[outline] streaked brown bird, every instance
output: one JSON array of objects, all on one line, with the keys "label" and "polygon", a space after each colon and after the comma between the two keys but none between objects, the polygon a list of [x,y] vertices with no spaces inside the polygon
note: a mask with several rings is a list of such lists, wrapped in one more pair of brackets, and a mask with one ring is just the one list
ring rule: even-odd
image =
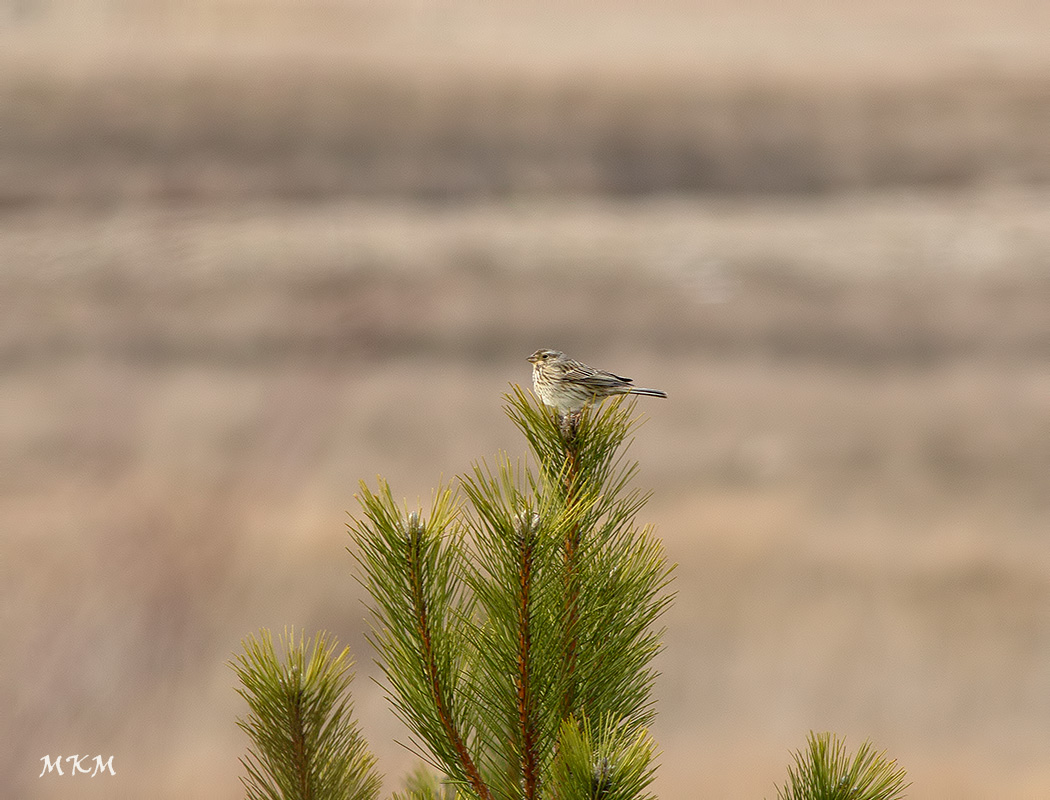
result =
[{"label": "streaked brown bird", "polygon": [[568,357],[560,351],[544,348],[537,351],[527,358],[533,365],[533,384],[535,393],[544,404],[556,408],[562,415],[579,411],[595,400],[615,395],[632,394],[666,398],[667,394],[658,390],[633,386],[631,379],[591,367]]}]

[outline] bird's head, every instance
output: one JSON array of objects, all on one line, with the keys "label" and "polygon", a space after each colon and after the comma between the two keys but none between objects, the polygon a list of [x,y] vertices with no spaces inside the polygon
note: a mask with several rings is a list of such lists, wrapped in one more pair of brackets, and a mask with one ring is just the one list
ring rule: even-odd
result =
[{"label": "bird's head", "polygon": [[547,348],[543,348],[534,352],[527,360],[534,364],[544,363],[550,360],[556,360],[560,358],[564,358],[564,354],[559,351]]}]

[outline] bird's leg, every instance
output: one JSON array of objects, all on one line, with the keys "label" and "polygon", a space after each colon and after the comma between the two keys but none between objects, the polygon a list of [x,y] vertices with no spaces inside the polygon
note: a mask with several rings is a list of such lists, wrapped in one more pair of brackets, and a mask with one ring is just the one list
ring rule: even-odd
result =
[{"label": "bird's leg", "polygon": [[572,444],[575,440],[582,411],[563,413],[559,415],[560,428],[564,441],[568,444]]}]

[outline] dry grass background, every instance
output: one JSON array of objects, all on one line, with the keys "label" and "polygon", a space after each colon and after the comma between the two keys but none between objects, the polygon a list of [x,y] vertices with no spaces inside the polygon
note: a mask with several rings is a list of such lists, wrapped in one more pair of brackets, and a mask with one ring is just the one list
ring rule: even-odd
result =
[{"label": "dry grass background", "polygon": [[[383,473],[410,500],[498,449],[525,449],[498,406],[509,381],[528,382],[527,353],[549,344],[669,391],[670,401],[642,405],[649,418],[632,450],[655,497],[645,511],[680,568],[658,683],[659,797],[767,798],[809,729],[834,729],[855,745],[868,736],[902,762],[918,798],[1035,798],[1050,795],[1050,198],[1050,6],[1027,2],[739,3],[466,3],[203,0],[173,2],[8,0],[0,5],[0,605],[6,638],[0,653],[0,794],[12,797],[237,797],[243,737],[232,722],[241,709],[225,661],[258,626],[328,628],[356,651],[358,712],[392,789],[413,761],[391,741],[403,735],[377,690],[342,526],[358,480]],[[113,753],[117,778],[37,778],[43,754]]]}]

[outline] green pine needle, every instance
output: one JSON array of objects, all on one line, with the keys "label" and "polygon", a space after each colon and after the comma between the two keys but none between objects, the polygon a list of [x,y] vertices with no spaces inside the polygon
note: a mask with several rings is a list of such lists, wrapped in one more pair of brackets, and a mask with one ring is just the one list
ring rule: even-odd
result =
[{"label": "green pine needle", "polygon": [[808,738],[806,751],[794,753],[795,767],[789,767],[788,783],[782,788],[778,787],[778,800],[898,800],[904,797],[903,792],[911,784],[905,783],[905,771],[897,766],[896,762],[886,758],[883,752],[876,753],[869,742],[864,742],[852,758],[847,755],[844,743],[830,733],[811,734]]},{"label": "green pine needle", "polygon": [[352,661],[346,648],[336,654],[336,643],[322,632],[312,640],[296,638],[294,629],[284,633],[276,648],[271,633],[264,628],[257,636],[248,636],[242,643],[244,652],[230,662],[241,683],[238,693],[247,701],[251,714],[237,722],[252,740],[246,757],[241,759],[248,775],[241,777],[249,800],[375,800],[380,790],[381,778],[374,768],[374,761],[353,718],[349,691]]},{"label": "green pine needle", "polygon": [[611,717],[607,717],[595,731],[586,717],[581,724],[571,717],[562,724],[557,756],[554,763],[551,790],[552,800],[652,800],[654,796],[646,791],[654,776],[656,745],[644,729],[626,727],[619,724]]}]

